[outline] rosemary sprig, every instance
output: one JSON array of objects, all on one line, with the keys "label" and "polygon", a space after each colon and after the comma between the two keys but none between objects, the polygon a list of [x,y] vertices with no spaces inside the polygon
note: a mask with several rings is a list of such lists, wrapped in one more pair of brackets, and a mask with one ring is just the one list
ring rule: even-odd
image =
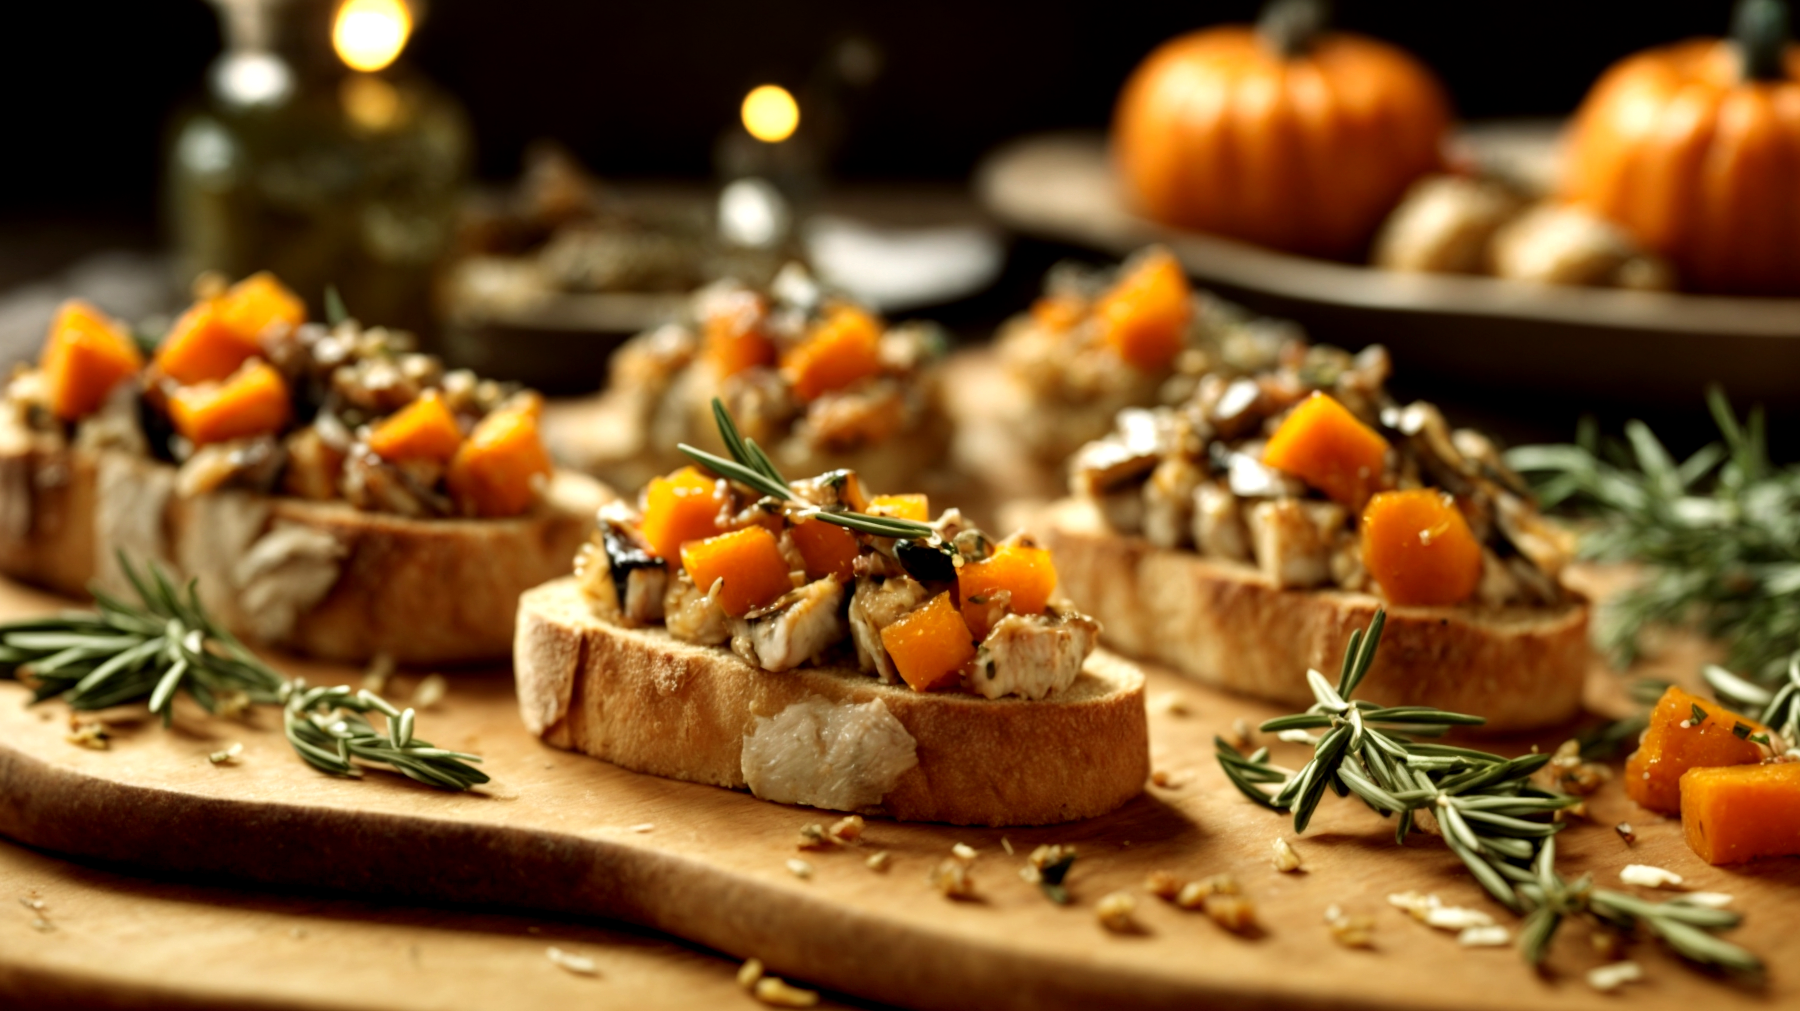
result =
[{"label": "rosemary sprig", "polygon": [[1728,643],[1731,665],[1762,685],[1778,683],[1788,655],[1800,645],[1800,467],[1773,468],[1768,460],[1764,417],[1758,408],[1741,424],[1722,391],[1710,389],[1707,402],[1723,438],[1678,463],[1641,421],[1626,425],[1626,445],[1601,444],[1590,424],[1584,426],[1575,445],[1519,447],[1506,456],[1511,466],[1533,477],[1546,507],[1569,505],[1584,510],[1598,521],[1582,542],[1588,557],[1639,562],[1647,567],[1647,579],[1606,604],[1600,625],[1602,644],[1623,664],[1637,657],[1641,632],[1651,624],[1696,624],[1705,634]]},{"label": "rosemary sprig", "polygon": [[[715,396],[712,402],[713,413],[723,442],[732,459],[721,457],[685,443],[678,444],[678,449],[691,460],[730,480],[743,484],[765,495],[781,501],[790,501],[794,498],[789,484],[768,456],[754,440],[743,437],[721,400]],[[901,539],[930,540],[937,532],[928,524],[896,517],[875,516],[843,510],[817,509],[805,515],[867,534]]]},{"label": "rosemary sprig", "polygon": [[[1784,682],[1773,690],[1740,677],[1719,666],[1709,664],[1703,671],[1703,677],[1721,700],[1737,709],[1758,712],[1757,721],[1778,734],[1788,749],[1800,749],[1800,652],[1790,657]],[[1747,726],[1741,736],[1774,749],[1776,745],[1764,735],[1749,733]]]},{"label": "rosemary sprig", "polygon": [[[168,727],[176,695],[184,690],[209,713],[236,710],[247,704],[283,704],[286,736],[301,757],[316,768],[336,775],[360,776],[360,763],[387,765],[417,781],[461,791],[490,778],[465,763],[482,761],[478,756],[439,749],[413,736],[414,710],[399,710],[367,690],[355,694],[347,687],[307,689],[303,681],[285,679],[214,622],[198,600],[194,581],[181,590],[153,561],[141,574],[121,552],[117,560],[139,600],[134,605],[93,587],[97,610],[0,624],[0,676],[21,677],[33,687],[34,703],[57,697],[77,711],[96,710],[143,701]],[[362,714],[379,710],[386,718],[386,734],[377,733]]]},{"label": "rosemary sprig", "polygon": [[1306,675],[1316,702],[1304,712],[1265,721],[1260,729],[1313,745],[1313,756],[1296,772],[1270,764],[1266,747],[1246,757],[1222,738],[1215,738],[1216,752],[1227,778],[1249,799],[1272,810],[1292,814],[1296,832],[1304,831],[1328,789],[1343,798],[1353,794],[1382,817],[1396,817],[1395,842],[1402,845],[1422,817],[1434,820],[1444,843],[1496,900],[1527,919],[1520,936],[1522,954],[1536,965],[1561,921],[1571,914],[1587,915],[1621,928],[1646,927],[1692,961],[1746,971],[1761,968],[1756,957],[1707,933],[1737,925],[1736,916],[1675,903],[1654,904],[1623,894],[1594,890],[1586,877],[1571,885],[1554,875],[1554,839],[1567,823],[1550,820],[1554,812],[1577,803],[1578,798],[1538,789],[1529,780],[1552,757],[1541,753],[1509,758],[1474,749],[1417,740],[1457,726],[1480,725],[1483,718],[1420,706],[1386,707],[1351,698],[1372,664],[1385,622],[1385,611],[1378,611],[1366,632],[1353,632],[1335,685],[1316,670]]}]

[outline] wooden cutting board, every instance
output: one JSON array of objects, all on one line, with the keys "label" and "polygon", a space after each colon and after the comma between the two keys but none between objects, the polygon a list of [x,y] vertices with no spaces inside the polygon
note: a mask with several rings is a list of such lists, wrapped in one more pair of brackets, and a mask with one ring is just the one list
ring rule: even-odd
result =
[{"label": "wooden cutting board", "polygon": [[[777,972],[854,995],[917,1007],[1184,1007],[1217,1000],[1237,1006],[1450,1009],[1607,1007],[1581,976],[1599,961],[1582,926],[1565,930],[1541,976],[1526,969],[1511,948],[1466,949],[1388,906],[1385,895],[1416,889],[1517,922],[1482,894],[1452,854],[1427,838],[1396,849],[1387,824],[1359,805],[1329,797],[1306,836],[1234,794],[1210,757],[1211,737],[1242,716],[1253,723],[1275,713],[1150,670],[1152,696],[1182,698],[1184,714],[1157,707],[1151,718],[1154,767],[1174,777],[1109,817],[1054,829],[986,830],[872,822],[863,846],[824,854],[796,850],[799,828],[831,816],[722,790],[649,778],[545,747],[521,729],[505,671],[453,675],[449,696],[420,717],[426,734],[438,743],[482,753],[496,781],[475,795],[442,795],[385,773],[355,781],[324,778],[292,757],[270,711],[238,724],[185,710],[169,732],[146,722],[116,727],[113,748],[97,752],[66,743],[67,711],[57,703],[26,710],[21,686],[0,683],[0,832],[34,846],[176,874],[352,892],[364,898],[467,904],[613,917],[666,931],[737,957],[759,956]],[[1692,857],[1674,824],[1635,808],[1613,785],[1589,802],[1595,820],[1561,836],[1565,870],[1614,887],[1626,862],[1652,863],[1683,873],[1694,888],[1732,893],[1748,922],[1732,936],[1773,967],[1766,987],[1749,991],[1690,969],[1648,941],[1631,948],[1647,979],[1632,988],[1637,1005],[1739,1007],[1800,1001],[1800,859],[1715,870]],[[1143,894],[1143,879],[1155,869],[1192,877],[1231,872],[1254,902],[1263,930],[1248,940]],[[1056,907],[1017,875],[1025,853],[1040,843],[1074,843],[1083,855],[1068,880],[1075,904]],[[977,901],[953,902],[932,891],[925,876],[959,842],[974,847]],[[1331,904],[1377,922],[1374,951],[1344,949],[1331,940],[1322,917]],[[1112,934],[1096,922],[1095,901],[1119,888],[1137,895],[1137,932]],[[54,607],[51,599],[0,583],[0,617]],[[1274,838],[1292,838],[1306,872],[1279,874],[1269,860]],[[284,662],[313,681],[354,679],[349,670]],[[235,741],[245,746],[239,763],[213,766],[206,755]],[[892,854],[886,874],[869,870],[863,859],[878,849]],[[1629,818],[1639,840],[1628,847],[1611,827]],[[813,867],[804,880],[786,866],[798,857]],[[391,694],[404,699],[413,679],[391,681]],[[1691,671],[1693,650],[1669,661]],[[1057,755],[1044,755],[1045,775],[1056,775]]]}]

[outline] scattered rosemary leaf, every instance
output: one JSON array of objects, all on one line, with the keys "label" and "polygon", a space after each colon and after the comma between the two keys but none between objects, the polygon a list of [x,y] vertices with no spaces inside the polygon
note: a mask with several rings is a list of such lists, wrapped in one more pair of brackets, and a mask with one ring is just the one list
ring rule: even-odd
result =
[{"label": "scattered rosemary leaf", "polygon": [[1056,904],[1065,905],[1071,901],[1066,886],[1066,878],[1078,856],[1075,846],[1055,844],[1038,846],[1028,858],[1026,865],[1020,869],[1020,876],[1025,881],[1038,884],[1046,897]]},{"label": "scattered rosemary leaf", "polygon": [[547,949],[547,955],[550,961],[567,971],[576,975],[597,976],[599,972],[596,963],[589,957],[567,952],[553,945]]},{"label": "scattered rosemary leaf", "polygon": [[1124,933],[1136,929],[1134,915],[1136,903],[1132,895],[1126,891],[1115,891],[1101,898],[1095,908],[1097,920],[1109,931]]},{"label": "scattered rosemary leaf", "polygon": [[1704,723],[1708,714],[1697,704],[1691,704],[1691,724],[1697,727]]},{"label": "scattered rosemary leaf", "polygon": [[1750,736],[1752,732],[1752,728],[1746,724],[1739,722],[1734,722],[1732,730],[1734,736],[1742,740],[1747,740]]}]

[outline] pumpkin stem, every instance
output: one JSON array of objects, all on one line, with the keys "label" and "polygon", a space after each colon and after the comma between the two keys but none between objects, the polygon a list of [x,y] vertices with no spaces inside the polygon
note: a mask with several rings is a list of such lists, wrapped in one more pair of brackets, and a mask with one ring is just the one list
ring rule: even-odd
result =
[{"label": "pumpkin stem", "polygon": [[1734,12],[1731,35],[1740,52],[1744,79],[1755,81],[1773,81],[1786,79],[1785,54],[1790,34],[1788,6],[1781,0],[1740,0]]},{"label": "pumpkin stem", "polygon": [[1264,8],[1257,25],[1257,30],[1264,43],[1281,56],[1288,59],[1299,57],[1307,53],[1326,30],[1330,19],[1329,0],[1271,0]]}]

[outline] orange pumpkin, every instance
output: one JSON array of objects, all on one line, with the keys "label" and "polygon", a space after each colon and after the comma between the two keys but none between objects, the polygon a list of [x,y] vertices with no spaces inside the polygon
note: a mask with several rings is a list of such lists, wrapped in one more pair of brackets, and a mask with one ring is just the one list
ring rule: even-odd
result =
[{"label": "orange pumpkin", "polygon": [[1739,5],[1731,39],[1694,39],[1642,52],[1620,62],[1603,75],[1579,109],[1570,140],[1564,189],[1566,198],[1621,225],[1646,247],[1670,259],[1688,289],[1748,294],[1800,293],[1800,89],[1800,46],[1788,44],[1786,7],[1777,0],[1747,0]]},{"label": "orange pumpkin", "polygon": [[1223,26],[1187,34],[1161,45],[1135,70],[1121,94],[1112,124],[1112,154],[1125,190],[1139,211],[1154,220],[1310,255],[1345,257],[1358,253],[1413,180],[1442,166],[1440,146],[1451,116],[1448,101],[1432,73],[1399,48],[1349,33],[1325,33],[1317,0],[1275,0],[1257,26]]}]

